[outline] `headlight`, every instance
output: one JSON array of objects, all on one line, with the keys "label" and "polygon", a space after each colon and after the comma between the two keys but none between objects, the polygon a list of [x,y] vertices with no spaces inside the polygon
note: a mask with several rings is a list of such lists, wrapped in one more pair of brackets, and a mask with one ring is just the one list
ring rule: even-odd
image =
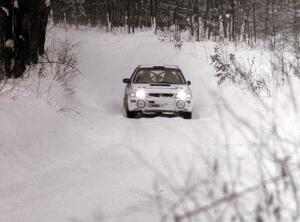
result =
[{"label": "headlight", "polygon": [[140,89],[141,90],[136,91],[135,96],[138,98],[142,99],[146,97],[146,92],[145,91]]},{"label": "headlight", "polygon": [[191,98],[191,93],[189,93],[185,91],[180,91],[176,96],[177,98],[183,100]]},{"label": "headlight", "polygon": [[146,96],[146,92],[144,90],[140,89],[135,92],[131,92],[129,93],[130,97],[136,97],[140,99],[144,99]]}]

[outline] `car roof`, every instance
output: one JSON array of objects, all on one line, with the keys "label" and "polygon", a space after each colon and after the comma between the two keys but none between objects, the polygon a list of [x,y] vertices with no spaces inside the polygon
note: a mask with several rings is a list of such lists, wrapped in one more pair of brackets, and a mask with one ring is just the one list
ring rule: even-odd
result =
[{"label": "car roof", "polygon": [[180,69],[178,66],[174,65],[141,65],[137,67],[140,68],[151,68],[156,69],[154,68],[161,69]]}]

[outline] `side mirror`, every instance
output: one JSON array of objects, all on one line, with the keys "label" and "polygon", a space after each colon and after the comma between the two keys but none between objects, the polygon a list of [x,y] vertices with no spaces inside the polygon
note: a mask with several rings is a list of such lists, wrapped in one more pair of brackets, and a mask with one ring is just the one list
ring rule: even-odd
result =
[{"label": "side mirror", "polygon": [[187,81],[187,85],[191,86],[189,85],[191,85],[191,81]]},{"label": "side mirror", "polygon": [[123,78],[123,83],[129,84],[130,83],[130,79],[129,78],[125,78],[124,80]]}]

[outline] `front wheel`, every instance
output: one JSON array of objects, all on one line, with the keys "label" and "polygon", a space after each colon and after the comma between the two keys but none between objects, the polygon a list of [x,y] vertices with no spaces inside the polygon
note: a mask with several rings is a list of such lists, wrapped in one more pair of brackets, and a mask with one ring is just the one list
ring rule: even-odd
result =
[{"label": "front wheel", "polygon": [[129,118],[137,118],[138,113],[135,111],[129,111],[126,107],[126,117]]},{"label": "front wheel", "polygon": [[134,111],[130,111],[128,110],[128,106],[126,96],[124,99],[124,104],[125,114],[127,118],[136,118],[138,114],[138,112]]},{"label": "front wheel", "polygon": [[182,112],[182,117],[185,119],[192,119],[192,112],[184,112],[183,114]]}]

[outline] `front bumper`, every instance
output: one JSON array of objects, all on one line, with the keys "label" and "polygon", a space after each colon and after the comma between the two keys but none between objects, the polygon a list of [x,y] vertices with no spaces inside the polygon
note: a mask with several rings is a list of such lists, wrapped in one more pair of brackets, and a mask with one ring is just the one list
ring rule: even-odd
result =
[{"label": "front bumper", "polygon": [[151,97],[151,98],[148,97],[144,99],[142,99],[134,97],[128,97],[128,110],[131,111],[136,111],[144,113],[166,112],[166,113],[170,112],[173,113],[188,112],[192,112],[192,100],[190,99],[182,100],[175,98],[155,98]]}]

